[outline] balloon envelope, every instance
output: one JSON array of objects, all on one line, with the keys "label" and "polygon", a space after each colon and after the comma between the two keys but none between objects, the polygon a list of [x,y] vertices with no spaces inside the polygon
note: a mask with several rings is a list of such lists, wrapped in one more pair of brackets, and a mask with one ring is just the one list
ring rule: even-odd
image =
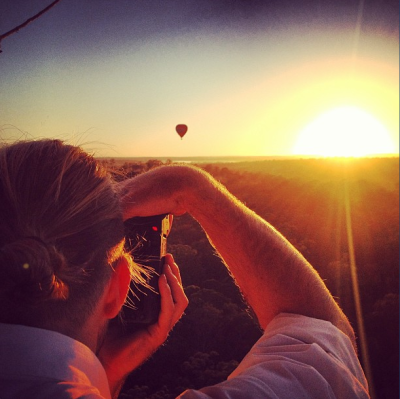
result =
[{"label": "balloon envelope", "polygon": [[183,137],[186,133],[188,129],[187,125],[183,124],[178,124],[176,127],[176,131],[181,138],[183,138]]}]

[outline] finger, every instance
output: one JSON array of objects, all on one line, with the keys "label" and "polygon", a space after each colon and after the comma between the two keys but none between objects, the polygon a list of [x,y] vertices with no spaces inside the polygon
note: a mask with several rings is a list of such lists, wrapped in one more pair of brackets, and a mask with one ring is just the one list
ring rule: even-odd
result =
[{"label": "finger", "polygon": [[181,317],[188,303],[186,296],[183,291],[183,289],[180,285],[170,269],[167,268],[167,273],[162,274],[159,279],[159,290],[161,298],[161,309],[157,323],[147,327],[150,334],[157,338],[158,346],[168,338],[169,333],[177,322]]},{"label": "finger", "polygon": [[169,219],[169,229],[171,230],[173,222],[173,220],[174,216],[171,214],[168,215]]},{"label": "finger", "polygon": [[173,273],[169,265],[167,263],[165,272],[166,278],[170,288],[172,297],[175,307],[174,312],[174,316],[177,317],[176,322],[180,318],[183,312],[186,308],[188,304],[188,300],[181,284]]},{"label": "finger", "polygon": [[182,281],[179,267],[178,266],[175,262],[173,257],[172,254],[166,254],[165,259],[165,264],[169,265],[172,271],[172,272],[178,280],[181,285],[182,285]]},{"label": "finger", "polygon": [[159,289],[161,297],[161,310],[159,315],[158,322],[149,328],[157,326],[158,334],[162,334],[162,340],[166,339],[170,331],[179,319],[176,316],[176,311],[171,289],[167,281],[167,276],[164,274],[159,277]]}]

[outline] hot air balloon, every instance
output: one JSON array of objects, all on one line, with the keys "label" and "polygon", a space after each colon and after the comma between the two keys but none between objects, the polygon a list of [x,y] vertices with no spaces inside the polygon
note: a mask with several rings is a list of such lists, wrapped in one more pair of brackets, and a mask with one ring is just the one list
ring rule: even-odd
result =
[{"label": "hot air balloon", "polygon": [[176,131],[181,138],[182,139],[184,135],[185,135],[188,129],[187,125],[183,124],[178,124],[176,127]]}]

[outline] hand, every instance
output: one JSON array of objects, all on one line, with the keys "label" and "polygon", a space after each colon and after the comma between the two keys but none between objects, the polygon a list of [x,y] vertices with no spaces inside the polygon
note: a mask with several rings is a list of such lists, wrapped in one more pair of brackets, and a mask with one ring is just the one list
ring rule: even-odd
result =
[{"label": "hand", "polygon": [[99,352],[98,356],[104,367],[108,378],[112,397],[116,397],[124,382],[129,373],[131,372],[144,362],[164,343],[173,327],[181,317],[188,304],[188,300],[183,290],[179,269],[173,259],[172,255],[168,254],[165,259],[165,264],[163,272],[159,279],[159,287],[161,298],[161,311],[159,317],[158,322],[132,334],[122,333],[120,329],[116,328],[110,328],[107,332],[104,342]]},{"label": "hand", "polygon": [[189,166],[174,165],[160,167],[139,175],[133,178],[125,180],[117,184],[117,190],[119,194],[124,218],[125,219],[135,216],[149,216],[159,214],[168,213],[178,216],[187,212],[188,194],[197,191],[205,175],[200,169]]}]

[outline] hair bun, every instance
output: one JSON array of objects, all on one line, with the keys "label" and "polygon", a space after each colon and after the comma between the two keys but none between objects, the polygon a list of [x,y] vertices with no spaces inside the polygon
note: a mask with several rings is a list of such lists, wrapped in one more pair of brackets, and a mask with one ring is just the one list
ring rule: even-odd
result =
[{"label": "hair bun", "polygon": [[33,304],[39,301],[51,299],[66,299],[68,296],[68,286],[58,277],[66,265],[66,261],[63,255],[58,252],[54,245],[50,245],[43,242],[40,238],[34,237],[24,237],[4,245],[0,250],[0,271],[1,279],[0,284],[15,301],[26,301]]}]

